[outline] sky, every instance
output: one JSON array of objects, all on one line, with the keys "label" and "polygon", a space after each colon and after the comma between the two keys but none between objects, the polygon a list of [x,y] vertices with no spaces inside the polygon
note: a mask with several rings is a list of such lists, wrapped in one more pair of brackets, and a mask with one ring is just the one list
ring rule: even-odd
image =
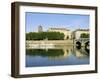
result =
[{"label": "sky", "polygon": [[25,15],[25,21],[26,33],[31,32],[37,32],[38,31],[38,27],[40,24],[43,28],[43,31],[46,31],[50,28],[65,28],[70,30],[73,31],[80,28],[81,29],[89,29],[90,16],[89,15],[85,15],[73,14],[57,14],[43,13],[38,13],[30,12],[26,12]]}]

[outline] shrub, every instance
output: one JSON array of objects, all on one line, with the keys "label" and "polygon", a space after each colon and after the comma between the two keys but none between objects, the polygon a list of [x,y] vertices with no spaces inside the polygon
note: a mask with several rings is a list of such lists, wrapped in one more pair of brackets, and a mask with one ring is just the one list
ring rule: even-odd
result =
[{"label": "shrub", "polygon": [[59,32],[29,32],[31,33],[26,33],[26,40],[42,40],[46,39],[51,40],[63,40],[64,38],[64,34]]}]

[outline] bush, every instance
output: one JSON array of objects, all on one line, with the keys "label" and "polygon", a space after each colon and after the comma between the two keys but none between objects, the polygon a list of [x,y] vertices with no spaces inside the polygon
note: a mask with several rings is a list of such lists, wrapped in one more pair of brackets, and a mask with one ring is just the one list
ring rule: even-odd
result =
[{"label": "bush", "polygon": [[84,33],[82,34],[81,34],[80,38],[89,38],[89,34]]},{"label": "bush", "polygon": [[26,40],[42,40],[46,39],[51,40],[63,40],[64,38],[64,34],[59,32],[29,32],[31,33],[26,33]]}]

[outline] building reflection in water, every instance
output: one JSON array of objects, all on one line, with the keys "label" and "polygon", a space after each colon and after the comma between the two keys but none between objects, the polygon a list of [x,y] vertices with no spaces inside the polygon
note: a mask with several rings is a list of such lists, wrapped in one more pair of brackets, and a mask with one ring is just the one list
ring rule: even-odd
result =
[{"label": "building reflection in water", "polygon": [[63,48],[62,49],[64,54],[59,56],[49,57],[48,58],[52,60],[53,59],[66,59],[66,58],[71,56],[72,54],[76,56],[78,58],[84,58],[89,57],[89,50],[88,49],[80,48],[81,49],[76,48],[73,46],[67,46]]},{"label": "building reflection in water", "polygon": [[66,58],[71,56],[72,55],[76,56],[78,58],[82,58],[89,57],[89,50],[87,49],[81,48],[77,48],[73,46],[64,46],[56,45],[55,48],[51,49],[30,49],[26,50],[27,55],[36,56],[48,57],[49,60],[53,60],[60,59],[58,60],[66,59]]},{"label": "building reflection in water", "polygon": [[32,67],[39,66],[37,67],[42,66],[52,66],[67,65],[76,65],[89,64],[89,50],[82,48],[77,48],[73,46],[56,45],[55,44],[55,48],[54,45],[52,49],[52,47],[47,48],[47,47],[44,49],[39,48],[35,49],[37,48],[33,49],[26,49],[26,67]]}]

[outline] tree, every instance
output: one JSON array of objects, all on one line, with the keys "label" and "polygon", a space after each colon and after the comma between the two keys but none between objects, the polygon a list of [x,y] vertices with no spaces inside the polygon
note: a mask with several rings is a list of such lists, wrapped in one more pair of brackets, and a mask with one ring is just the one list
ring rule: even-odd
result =
[{"label": "tree", "polygon": [[83,33],[82,33],[80,37],[81,38],[89,38],[89,34]]},{"label": "tree", "polygon": [[64,34],[59,32],[38,32],[40,33],[34,32],[29,32],[31,33],[26,33],[26,40],[42,40],[46,39],[51,40],[63,40],[64,38]]}]

